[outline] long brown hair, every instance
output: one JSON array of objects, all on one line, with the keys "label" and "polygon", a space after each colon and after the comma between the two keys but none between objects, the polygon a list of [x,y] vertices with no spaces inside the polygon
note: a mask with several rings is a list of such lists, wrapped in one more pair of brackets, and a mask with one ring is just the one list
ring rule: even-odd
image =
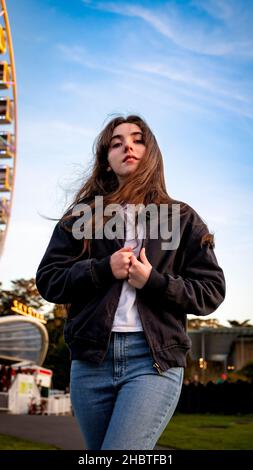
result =
[{"label": "long brown hair", "polygon": [[[120,115],[110,120],[97,137],[93,145],[94,162],[91,174],[75,195],[74,200],[67,209],[61,219],[61,224],[75,216],[74,209],[76,205],[85,202],[93,210],[95,206],[95,196],[103,196],[103,201],[104,207],[114,203],[121,204],[125,202],[133,204],[143,204],[145,206],[151,203],[159,204],[163,203],[172,204],[173,200],[168,194],[166,188],[162,155],[154,135],[144,119],[137,115],[128,115],[126,118]],[[124,123],[136,124],[141,130],[143,134],[143,139],[146,150],[144,155],[134,174],[128,176],[120,187],[116,176],[113,171],[108,172],[108,151],[113,132],[116,127]],[[84,248],[80,256],[83,254],[86,249],[90,252],[90,240],[84,240]],[[103,226],[110,217],[104,216],[103,221]],[[93,228],[95,216],[93,215],[91,222]]]}]

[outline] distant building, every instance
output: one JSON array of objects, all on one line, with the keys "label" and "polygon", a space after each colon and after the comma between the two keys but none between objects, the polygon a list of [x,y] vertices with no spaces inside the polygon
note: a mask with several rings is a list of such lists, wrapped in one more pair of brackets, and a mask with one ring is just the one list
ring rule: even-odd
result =
[{"label": "distant building", "polygon": [[234,365],[235,369],[235,370],[239,370],[246,364],[252,361],[253,361],[253,332],[251,332],[251,335],[245,335],[238,338],[235,341],[232,345],[228,360],[228,363]]},{"label": "distant building", "polygon": [[200,367],[205,368],[209,365],[214,364],[220,364],[224,371],[231,369],[238,370],[251,361],[253,361],[253,327],[215,327],[211,328],[203,327],[196,329],[189,329],[188,333],[192,342],[192,346],[190,356],[193,361],[199,361]]}]

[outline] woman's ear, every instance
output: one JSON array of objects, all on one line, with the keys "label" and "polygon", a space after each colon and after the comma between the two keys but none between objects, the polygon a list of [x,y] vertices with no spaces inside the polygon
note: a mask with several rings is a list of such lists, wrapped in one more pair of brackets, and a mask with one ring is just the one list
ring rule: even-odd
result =
[{"label": "woman's ear", "polygon": [[110,170],[111,172],[111,167],[109,165],[107,168],[108,173]]}]

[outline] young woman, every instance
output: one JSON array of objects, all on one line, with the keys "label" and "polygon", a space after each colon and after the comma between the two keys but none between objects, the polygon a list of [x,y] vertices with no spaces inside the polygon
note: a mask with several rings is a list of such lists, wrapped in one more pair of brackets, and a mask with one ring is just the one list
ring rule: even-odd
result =
[{"label": "young woman", "polygon": [[[37,289],[48,302],[67,304],[68,313],[64,333],[71,352],[71,378],[70,389],[73,408],[88,450],[123,449],[153,449],[159,437],[172,417],[180,396],[186,357],[191,345],[186,329],[186,314],[209,315],[220,305],[225,296],[225,279],[214,253],[213,237],[196,211],[187,204],[172,199],[166,191],[162,157],[154,135],[144,120],[137,116],[116,117],[108,123],[97,138],[93,171],[62,218],[57,224],[36,275]],[[90,214],[81,230],[80,220],[88,207]],[[109,207],[122,209],[117,220],[113,211],[107,211]],[[165,244],[164,240],[165,226],[172,228]],[[97,197],[103,201],[103,212],[96,205]],[[124,222],[124,230],[119,230],[119,222]]]}]

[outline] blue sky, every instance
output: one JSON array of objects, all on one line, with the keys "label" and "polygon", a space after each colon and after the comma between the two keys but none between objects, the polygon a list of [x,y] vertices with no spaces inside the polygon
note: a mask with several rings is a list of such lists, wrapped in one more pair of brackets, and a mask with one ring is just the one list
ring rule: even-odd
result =
[{"label": "blue sky", "polygon": [[16,66],[18,94],[18,158],[14,205],[9,233],[0,267],[0,278],[7,288],[11,279],[34,276],[39,262],[45,250],[55,223],[47,221],[40,216],[60,217],[75,189],[79,187],[82,176],[92,157],[92,143],[110,113],[138,113],[146,119],[156,136],[163,154],[168,192],[173,197],[187,202],[201,215],[215,235],[217,258],[224,270],[227,283],[227,297],[219,309],[208,318],[217,318],[225,324],[227,319],[245,320],[252,317],[251,286],[253,258],[252,157],[253,129],[253,3],[249,0],[125,1],[39,0],[24,0],[17,2],[6,1],[12,32]]}]

